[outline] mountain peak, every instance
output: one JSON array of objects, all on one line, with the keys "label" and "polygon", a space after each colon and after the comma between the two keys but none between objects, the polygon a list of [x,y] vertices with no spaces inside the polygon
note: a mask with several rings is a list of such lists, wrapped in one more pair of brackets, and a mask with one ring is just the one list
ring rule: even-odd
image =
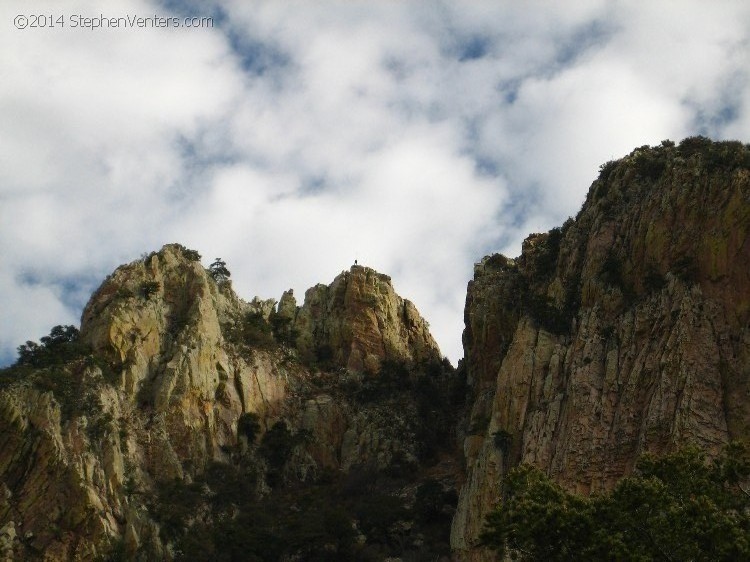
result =
[{"label": "mountain peak", "polygon": [[390,359],[413,362],[417,362],[440,358],[439,348],[429,332],[428,325],[411,302],[401,297],[395,292],[390,277],[365,266],[353,265],[350,269],[339,274],[330,285],[317,285],[306,292],[303,306],[299,310],[294,321],[294,326],[299,332],[297,343],[303,357],[326,362],[355,371],[376,372],[383,360]]}]

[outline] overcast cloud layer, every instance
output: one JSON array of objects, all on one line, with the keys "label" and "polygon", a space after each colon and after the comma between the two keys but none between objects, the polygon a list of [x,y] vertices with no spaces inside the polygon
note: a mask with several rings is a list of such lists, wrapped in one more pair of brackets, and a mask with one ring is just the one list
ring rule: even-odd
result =
[{"label": "overcast cloud layer", "polygon": [[[394,1],[212,2],[33,2],[3,0],[0,13],[0,365],[13,361],[18,344],[45,335],[54,324],[77,324],[88,295],[114,267],[175,241],[201,252],[206,266],[218,255],[227,262],[240,297],[277,298],[291,286],[300,301],[307,287],[330,280],[356,260],[392,276],[397,291],[417,304],[442,349],[453,362],[460,358],[463,305],[472,264],[493,251],[516,256],[527,233],[551,228],[577,212],[600,164],[640,146],[697,134],[750,141],[750,5],[746,2],[602,2],[398,2]],[[213,29],[70,29],[71,16],[213,16]],[[66,27],[16,30],[14,16],[46,14],[65,18]]]}]

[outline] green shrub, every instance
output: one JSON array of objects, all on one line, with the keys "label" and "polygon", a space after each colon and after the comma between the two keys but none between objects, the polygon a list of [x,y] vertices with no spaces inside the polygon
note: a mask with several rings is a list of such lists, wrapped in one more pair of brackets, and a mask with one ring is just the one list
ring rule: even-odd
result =
[{"label": "green shrub", "polygon": [[273,346],[275,342],[273,337],[271,325],[266,320],[261,313],[250,311],[244,316],[241,328],[241,337],[242,343],[250,346],[267,347]]},{"label": "green shrub", "polygon": [[555,227],[549,231],[548,236],[544,243],[543,251],[538,256],[536,264],[537,268],[542,275],[548,278],[553,277],[555,273],[562,239],[562,233],[561,228]]},{"label": "green shrub", "polygon": [[660,178],[663,173],[666,166],[666,157],[658,152],[649,149],[643,151],[637,155],[634,161],[636,173],[644,179],[654,181]]},{"label": "green shrub", "polygon": [[175,479],[170,481],[162,481],[156,488],[158,494],[155,502],[150,504],[150,511],[152,515],[160,524],[160,534],[163,539],[170,541],[181,538],[188,530],[190,520],[194,517],[197,510],[205,501],[204,486],[198,481],[188,484],[181,480]]},{"label": "green shrub", "polygon": [[707,171],[728,170],[736,168],[750,168],[750,147],[737,141],[726,141],[714,142],[703,136],[686,137],[679,145],[678,150],[681,156],[685,158],[698,157]]},{"label": "green shrub", "polygon": [[237,428],[238,435],[243,435],[246,437],[249,444],[254,444],[261,429],[260,419],[257,413],[251,412],[247,412],[240,415]]},{"label": "green shrub", "polygon": [[354,512],[359,521],[359,525],[364,534],[368,537],[368,541],[389,545],[397,541],[395,526],[400,521],[405,521],[409,519],[409,513],[402,498],[388,494],[374,493],[362,497],[355,507]]},{"label": "green shrub", "polygon": [[202,257],[196,250],[189,249],[183,246],[180,246],[183,255],[187,260],[192,261],[200,261]]},{"label": "green shrub", "polygon": [[299,333],[299,331],[293,328],[291,318],[281,316],[275,312],[270,317],[271,330],[274,338],[281,344],[289,346],[294,346]]},{"label": "green shrub", "polygon": [[86,349],[78,343],[79,335],[78,329],[71,325],[63,326],[59,325],[52,328],[49,335],[41,338],[41,345],[29,340],[24,344],[18,347],[18,356],[17,365],[26,365],[37,368],[63,364],[69,361],[80,358],[85,355]]},{"label": "green shrub", "polygon": [[316,347],[315,352],[315,360],[317,364],[320,368],[325,370],[334,367],[334,350],[330,345],[326,344],[321,344]]},{"label": "green shrub", "polygon": [[705,151],[711,146],[712,142],[708,137],[698,135],[700,136],[693,136],[685,138],[679,143],[678,148],[680,155],[686,158]]},{"label": "green shrub", "polygon": [[413,508],[416,519],[423,522],[433,522],[444,517],[443,508],[446,502],[446,493],[441,483],[428,477],[416,490],[414,506]]},{"label": "green shrub", "polygon": [[504,456],[507,456],[511,449],[513,442],[513,435],[505,430],[499,430],[493,433],[493,441],[496,447],[502,452]]},{"label": "green shrub", "polygon": [[384,359],[381,363],[379,371],[375,374],[366,374],[358,391],[356,392],[355,399],[360,402],[367,403],[395,397],[410,391],[412,387],[410,368],[405,362],[393,359]]},{"label": "green shrub", "polygon": [[599,187],[597,190],[597,198],[603,198],[606,194],[606,185],[612,173],[614,172],[618,165],[618,162],[611,160],[599,166],[599,172],[598,179],[600,183]]},{"label": "green shrub", "polygon": [[546,295],[542,295],[534,293],[528,293],[523,295],[522,300],[522,310],[526,313],[540,326],[549,332],[555,334],[564,334],[569,330],[572,317],[571,311],[567,307],[559,308],[555,306],[551,298]]},{"label": "green shrub", "polygon": [[498,270],[502,270],[503,268],[507,267],[508,263],[508,259],[501,254],[494,254],[487,258],[484,263],[485,268],[489,268]]},{"label": "green shrub", "polygon": [[710,463],[699,449],[690,448],[659,458],[647,455],[638,462],[636,473],[621,480],[611,492],[587,497],[569,494],[537,468],[522,464],[510,471],[504,482],[504,500],[487,517],[481,540],[484,545],[498,551],[499,557],[509,556],[522,560],[702,560],[730,561],[750,559],[750,496],[746,488],[750,474],[750,456],[744,446],[735,443],[727,446],[720,458]]},{"label": "green shrub", "polygon": [[157,293],[161,289],[161,284],[156,281],[145,281],[141,286],[141,294],[145,300],[150,300],[150,297]]},{"label": "green shrub", "polygon": [[94,442],[99,442],[111,429],[114,418],[110,412],[108,412],[102,415],[94,415],[90,417],[89,424],[86,429],[89,439]]},{"label": "green shrub", "polygon": [[263,436],[260,447],[260,453],[266,460],[271,468],[276,469],[281,469],[290,458],[296,443],[291,432],[284,421],[277,421]]}]

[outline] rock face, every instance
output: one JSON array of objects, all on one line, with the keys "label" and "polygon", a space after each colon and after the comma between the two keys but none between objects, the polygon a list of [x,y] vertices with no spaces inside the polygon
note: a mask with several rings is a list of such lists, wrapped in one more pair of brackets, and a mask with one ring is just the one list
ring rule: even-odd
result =
[{"label": "rock face", "polygon": [[[0,372],[0,560],[179,559],[186,543],[196,558],[212,559],[225,540],[237,540],[243,556],[252,556],[247,545],[278,548],[279,559],[305,559],[317,538],[317,560],[335,551],[338,559],[437,558],[447,555],[446,530],[429,535],[450,520],[458,480],[463,482],[449,538],[456,560],[491,560],[493,556],[477,546],[485,516],[501,497],[504,474],[521,462],[535,463],[569,490],[586,493],[607,489],[631,470],[642,452],[664,453],[690,442],[714,453],[731,439],[750,439],[750,146],[696,138],[635,151],[622,160],[603,165],[578,216],[557,229],[528,237],[519,258],[490,255],[477,264],[466,297],[463,368],[470,398],[464,415],[462,378],[443,361],[424,321],[411,303],[396,294],[388,277],[359,265],[308,291],[300,307],[289,290],[278,301],[238,299],[227,280],[204,269],[196,253],[175,243],[118,269],[104,281],[84,310],[79,338],[51,347],[27,348],[27,361]],[[465,473],[460,474],[451,442],[462,441]],[[297,535],[274,535],[284,520]],[[289,550],[284,540],[311,539]],[[331,510],[331,497],[343,500]]]},{"label": "rock face", "polygon": [[[306,292],[303,306],[294,314],[291,328],[297,332],[296,343],[303,357],[332,363],[353,371],[376,372],[384,359],[408,361],[423,361],[440,358],[439,350],[429,331],[427,324],[412,303],[399,297],[393,289],[390,278],[369,268],[355,265],[347,272],[342,272],[329,286],[317,285]],[[285,294],[281,301],[280,312],[290,311],[291,294]]]},{"label": "rock face", "polygon": [[494,556],[476,547],[485,516],[500,498],[503,474],[520,462],[534,463],[570,490],[582,493],[606,489],[632,470],[636,460],[643,452],[664,453],[690,442],[714,453],[731,439],[750,439],[750,208],[750,148],[739,143],[715,143],[696,137],[680,144],[638,149],[622,160],[604,165],[579,215],[559,229],[527,238],[518,260],[495,255],[478,263],[467,293],[464,339],[466,364],[473,395],[472,426],[464,446],[468,474],[453,523],[451,544],[460,560],[492,560]]},{"label": "rock face", "polygon": [[[15,379],[0,386],[0,557],[7,559],[88,560],[110,553],[113,544],[139,559],[170,559],[174,554],[164,542],[150,511],[160,486],[175,479],[190,483],[213,463],[233,463],[244,449],[238,434],[238,421],[243,414],[257,415],[261,434],[280,419],[309,438],[296,444],[293,459],[285,469],[302,481],[325,470],[343,471],[366,463],[383,470],[398,458],[416,461],[417,451],[413,431],[404,429],[413,415],[409,405],[400,412],[383,412],[381,407],[359,407],[339,391],[347,376],[355,381],[366,371],[376,372],[382,360],[391,359],[408,362],[440,358],[439,351],[424,322],[412,304],[396,295],[388,277],[361,266],[339,275],[330,286],[319,285],[309,291],[304,305],[298,309],[290,292],[283,296],[277,311],[274,301],[241,301],[226,280],[215,281],[194,252],[175,243],[114,271],[93,295],[83,313],[78,344],[82,347],[81,357],[35,370],[23,367]],[[270,334],[276,326],[292,347],[279,345]],[[262,471],[264,461],[252,456],[251,461]],[[334,374],[342,366],[350,370]]]}]

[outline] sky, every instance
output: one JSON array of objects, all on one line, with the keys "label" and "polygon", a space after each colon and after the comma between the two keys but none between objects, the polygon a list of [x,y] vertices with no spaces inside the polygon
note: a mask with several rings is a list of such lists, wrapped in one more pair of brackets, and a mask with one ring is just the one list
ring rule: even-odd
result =
[{"label": "sky", "polygon": [[391,276],[397,292],[417,305],[443,352],[455,364],[462,355],[463,306],[474,263],[494,252],[516,257],[527,234],[550,229],[577,213],[600,165],[640,146],[697,135],[750,142],[750,3],[737,1],[432,1],[360,0],[272,1],[39,1],[3,0],[0,4],[0,366],[13,362],[18,344],[45,336],[55,324],[77,324],[90,293],[117,267],[174,241],[201,252],[206,267],[218,256],[227,262],[236,292],[243,298],[276,298],[292,287],[300,305],[307,287],[330,281],[355,261]]}]

